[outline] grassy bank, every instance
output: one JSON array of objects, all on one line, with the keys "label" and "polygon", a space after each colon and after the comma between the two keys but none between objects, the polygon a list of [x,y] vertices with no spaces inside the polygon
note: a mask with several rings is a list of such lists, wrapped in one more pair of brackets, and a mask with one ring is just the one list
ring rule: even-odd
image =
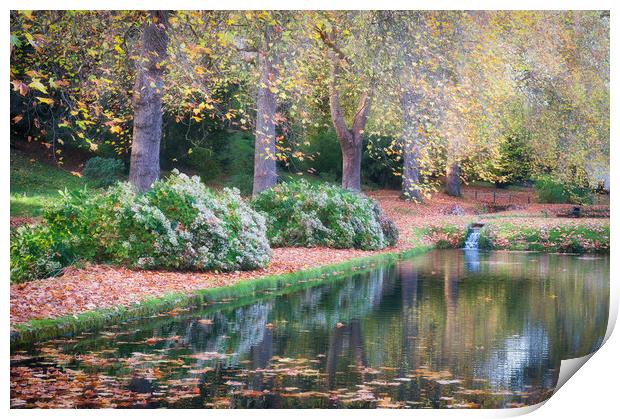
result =
[{"label": "grassy bank", "polygon": [[580,220],[537,218],[500,218],[477,220],[471,217],[463,217],[443,224],[413,229],[411,250],[399,253],[386,253],[354,259],[345,262],[278,275],[265,276],[224,287],[194,291],[190,293],[170,293],[157,298],[149,298],[133,305],[99,309],[62,317],[36,320],[13,325],[11,340],[13,347],[37,340],[53,338],[96,329],[112,324],[132,319],[166,312],[178,307],[193,307],[207,303],[233,299],[237,302],[247,301],[266,291],[271,295],[317,285],[326,281],[337,281],[351,274],[370,270],[380,263],[388,263],[436,248],[462,248],[470,226],[473,221],[483,221],[485,224],[481,231],[480,248],[494,250],[522,250],[583,253],[590,252],[609,253],[609,220]]},{"label": "grassy bank", "polygon": [[99,309],[56,318],[32,320],[28,322],[12,325],[11,344],[13,349],[33,341],[47,339],[95,330],[108,325],[136,318],[165,312],[182,307],[193,307],[206,303],[230,299],[241,299],[255,296],[261,292],[284,293],[330,281],[340,280],[351,274],[369,271],[381,263],[388,263],[428,251],[433,247],[423,242],[404,252],[384,253],[350,260],[345,262],[279,275],[266,276],[240,282],[230,286],[194,291],[190,293],[172,293],[156,298],[147,299],[133,305]]},{"label": "grassy bank", "polygon": [[457,223],[448,223],[420,228],[414,230],[414,239],[420,243],[430,243],[436,248],[463,248],[471,224],[475,221],[484,224],[480,232],[479,248],[485,250],[505,250],[568,253],[599,253],[608,254],[610,247],[610,228],[608,219],[579,219],[530,217],[489,217],[476,220],[465,217]]},{"label": "grassy bank", "polygon": [[456,248],[463,248],[469,229],[469,225],[474,221],[467,219],[469,220],[463,220],[463,223],[457,225],[453,224],[445,224],[427,227],[422,229],[418,229],[415,234],[418,238],[420,240],[432,243],[433,247],[441,249]]},{"label": "grassy bank", "polygon": [[561,219],[506,219],[504,220],[494,220],[486,222],[480,233],[480,241],[479,245],[481,249],[498,250],[540,251],[547,252],[576,253],[609,253],[610,245],[610,229],[608,220],[599,222]]}]

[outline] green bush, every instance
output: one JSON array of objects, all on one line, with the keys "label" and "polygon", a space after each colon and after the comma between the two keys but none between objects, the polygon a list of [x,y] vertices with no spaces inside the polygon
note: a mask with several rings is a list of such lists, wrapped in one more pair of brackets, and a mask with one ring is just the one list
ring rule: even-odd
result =
[{"label": "green bush", "polygon": [[298,163],[301,170],[306,171],[312,169],[322,178],[324,177],[330,181],[334,182],[339,181],[342,175],[342,153],[340,144],[335,133],[335,129],[322,129],[317,132],[310,134],[307,142],[300,147],[300,150],[305,156],[304,160]]},{"label": "green bush", "polygon": [[371,199],[361,194],[355,194],[330,184],[314,184],[302,180],[280,184],[259,194],[252,202],[253,208],[267,215],[267,234],[272,246],[323,246],[339,248],[379,249],[396,244],[398,237],[398,232],[393,222],[386,217],[379,206]]},{"label": "green bush", "polygon": [[[96,259],[101,249],[106,249],[107,243],[104,239],[102,232],[111,230],[116,220],[110,208],[117,202],[108,195],[94,193],[86,189],[80,189],[69,192],[61,192],[61,200],[44,211],[42,224],[22,226],[12,235],[10,245],[11,281],[16,282],[56,275],[65,267],[81,259],[92,260]],[[115,236],[109,242],[115,244]]]},{"label": "green bush", "polygon": [[401,154],[392,150],[400,148],[393,145],[397,143],[393,138],[388,137],[370,136],[364,136],[362,163],[362,183],[374,189],[379,188],[389,188],[400,189],[402,182],[402,177],[394,173],[402,173],[402,163]]},{"label": "green bush", "polygon": [[524,127],[519,126],[510,130],[503,137],[499,149],[499,158],[491,164],[490,170],[497,180],[495,186],[504,187],[510,184],[522,184],[529,181],[532,176],[533,163],[532,160],[532,152],[529,146],[529,131]]},{"label": "green bush", "polygon": [[590,188],[574,184],[570,184],[564,183],[550,175],[545,175],[539,177],[536,181],[534,187],[538,198],[538,202],[543,203],[563,203],[586,204],[591,203],[592,200]]},{"label": "green bush", "polygon": [[112,185],[123,177],[125,169],[124,163],[120,159],[97,157],[93,157],[87,161],[83,171],[83,174],[85,178],[93,182],[96,186],[105,187]]},{"label": "green bush", "polygon": [[141,268],[160,268],[180,270],[248,270],[265,266],[271,258],[264,217],[249,207],[241,198],[237,190],[225,189],[220,193],[211,192],[196,176],[192,178],[174,171],[167,179],[157,181],[149,192],[138,195],[129,184],[121,183],[104,192],[78,191],[64,195],[62,202],[44,215],[44,223],[39,226],[21,228],[11,240],[11,281],[21,281],[53,274],[62,267],[81,259],[119,264]]},{"label": "green bush", "polygon": [[123,205],[120,214],[123,250],[115,258],[140,267],[200,270],[247,270],[265,266],[269,262],[270,250],[266,235],[265,219],[250,208],[241,198],[237,190],[225,189],[219,195],[206,188],[197,177],[190,178],[177,172],[165,181],[156,183],[150,191],[133,199],[130,205]]},{"label": "green bush", "polygon": [[206,181],[215,179],[222,174],[222,169],[220,163],[215,157],[213,151],[204,147],[194,147],[188,157],[188,166],[198,172],[202,179]]},{"label": "green bush", "polygon": [[254,139],[245,133],[237,132],[228,136],[219,153],[219,156],[222,166],[226,168],[225,170],[229,175],[226,184],[229,187],[237,188],[243,196],[251,195],[253,187],[254,153]]},{"label": "green bush", "polygon": [[244,173],[238,173],[240,174],[235,174],[230,177],[226,183],[228,187],[235,188],[239,190],[242,195],[246,196],[252,194],[253,186],[253,175],[249,175]]},{"label": "green bush", "polygon": [[63,266],[59,252],[56,251],[56,244],[50,229],[46,226],[22,226],[16,232],[11,235],[10,248],[10,260],[11,282],[22,282],[30,279],[46,277],[56,275],[61,271]]},{"label": "green bush", "polygon": [[254,164],[254,138],[246,133],[236,132],[227,138],[226,142],[219,155],[223,167],[225,167],[228,174],[233,175],[242,174],[248,176],[253,176]]}]

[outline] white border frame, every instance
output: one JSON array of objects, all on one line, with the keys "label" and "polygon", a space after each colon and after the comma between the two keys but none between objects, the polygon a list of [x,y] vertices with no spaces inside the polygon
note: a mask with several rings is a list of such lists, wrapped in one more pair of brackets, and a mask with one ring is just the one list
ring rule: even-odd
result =
[{"label": "white border frame", "polygon": [[[545,403],[525,408],[494,410],[404,410],[400,411],[384,410],[353,411],[341,410],[295,410],[293,414],[300,417],[314,417],[318,412],[321,416],[361,418],[379,414],[385,417],[401,417],[405,415],[419,417],[501,417],[514,416],[535,411],[530,417],[573,417],[582,419],[586,416],[605,418],[616,409],[615,404],[619,386],[617,382],[620,370],[616,354],[620,354],[620,339],[617,333],[611,335],[618,315],[618,266],[614,261],[614,256],[620,255],[620,249],[616,235],[612,232],[611,243],[611,281],[610,315],[605,345],[587,361],[587,367],[582,369]],[[295,0],[252,1],[232,0],[214,2],[189,0],[164,1],[160,0],[142,1],[129,0],[116,2],[97,0],[86,1],[66,0],[47,1],[35,0],[24,0],[8,5],[16,9],[229,9],[397,9],[468,9],[531,10],[611,10],[611,17],[615,19],[615,3],[611,1],[539,1],[526,0],[518,1],[475,1],[461,2],[450,0],[420,1],[385,0],[379,1],[357,0],[315,0],[311,2]],[[0,185],[5,204],[1,207],[3,223],[0,228],[2,248],[1,267],[5,275],[0,284],[4,298],[1,317],[5,319],[3,335],[5,340],[1,356],[5,363],[0,380],[5,387],[2,397],[6,410],[10,405],[10,381],[8,360],[10,352],[9,298],[10,292],[9,273],[9,211],[10,153],[2,153],[0,171],[2,178]],[[258,418],[284,417],[290,415],[291,411],[274,410],[264,411],[247,410],[225,411],[186,410],[178,413],[191,418],[205,417],[226,418],[244,416]],[[11,410],[10,414],[15,417],[81,417],[86,412],[73,410]],[[99,410],[95,414],[101,417],[164,417],[170,413],[163,410],[147,411]],[[9,80],[9,7],[7,7],[2,20],[4,38],[1,69],[5,81]],[[5,152],[9,146],[9,103],[8,86],[4,86],[5,95],[2,104],[2,129]],[[615,26],[611,24],[611,68],[618,69],[617,56],[614,49],[619,36]],[[611,123],[611,160],[619,156],[613,140],[619,132],[615,125]],[[618,121],[617,101],[611,96],[611,121]],[[618,172],[611,167],[611,184],[620,181]],[[611,73],[611,89],[617,91],[617,79]],[[611,198],[613,209],[618,207],[618,200],[614,194]],[[574,374],[576,364],[581,363],[577,360],[569,363]],[[611,227],[616,226],[612,210]],[[564,363],[560,373],[568,371]]]}]

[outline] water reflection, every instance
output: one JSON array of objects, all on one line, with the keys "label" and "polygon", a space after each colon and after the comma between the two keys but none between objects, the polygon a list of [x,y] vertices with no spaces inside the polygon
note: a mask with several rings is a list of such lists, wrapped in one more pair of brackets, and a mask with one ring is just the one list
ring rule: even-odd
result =
[{"label": "water reflection", "polygon": [[467,271],[472,272],[478,272],[480,269],[480,260],[479,249],[474,248],[472,249],[464,249],[463,251],[465,262],[465,266]]},{"label": "water reflection", "polygon": [[[438,251],[360,273],[331,284],[312,287],[278,297],[258,296],[255,302],[238,307],[233,303],[207,307],[183,315],[138,321],[124,326],[122,335],[99,334],[83,336],[71,343],[50,343],[49,347],[60,347],[63,354],[87,354],[108,359],[100,367],[89,365],[88,374],[107,374],[127,389],[126,378],[144,377],[165,390],[151,391],[150,406],[201,407],[222,404],[234,407],[374,407],[378,406],[421,407],[507,407],[538,402],[548,396],[555,384],[561,359],[583,356],[599,347],[606,329],[609,292],[609,263],[607,258],[579,258],[567,255],[449,250]],[[188,371],[205,371],[199,377],[200,392],[179,405],[170,393],[178,381],[193,379]],[[39,350],[47,354],[46,362],[58,362],[59,354],[44,347]],[[158,366],[159,375],[146,375],[154,358],[168,369]],[[65,365],[76,370],[84,367],[78,356]],[[22,397],[18,384],[12,387],[12,398]],[[36,372],[40,365],[33,363],[27,366]],[[77,396],[74,405],[81,406]]]}]

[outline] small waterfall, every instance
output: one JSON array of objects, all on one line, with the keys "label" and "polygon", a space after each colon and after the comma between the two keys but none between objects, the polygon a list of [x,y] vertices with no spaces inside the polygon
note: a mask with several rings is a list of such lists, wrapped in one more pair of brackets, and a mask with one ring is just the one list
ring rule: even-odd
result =
[{"label": "small waterfall", "polygon": [[467,249],[478,249],[480,233],[480,230],[481,226],[472,226],[468,235],[465,242],[464,248]]}]

